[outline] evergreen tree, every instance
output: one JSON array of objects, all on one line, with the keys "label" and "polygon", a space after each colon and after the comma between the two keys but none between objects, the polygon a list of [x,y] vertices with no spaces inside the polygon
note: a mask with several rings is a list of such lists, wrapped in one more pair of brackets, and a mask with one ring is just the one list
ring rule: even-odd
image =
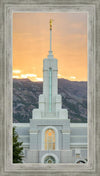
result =
[{"label": "evergreen tree", "polygon": [[22,163],[23,155],[23,150],[22,143],[24,142],[19,142],[18,139],[19,138],[17,133],[15,129],[15,127],[13,127],[13,163]]}]

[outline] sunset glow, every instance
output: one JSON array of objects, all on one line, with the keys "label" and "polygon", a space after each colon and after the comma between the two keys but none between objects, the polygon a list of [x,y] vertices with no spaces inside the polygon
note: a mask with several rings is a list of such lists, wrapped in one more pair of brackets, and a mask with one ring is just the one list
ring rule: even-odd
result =
[{"label": "sunset glow", "polygon": [[75,80],[77,78],[74,76],[70,76],[71,81],[72,80]]},{"label": "sunset glow", "polygon": [[21,73],[21,70],[13,70],[13,74],[17,74]]},{"label": "sunset glow", "polygon": [[52,47],[54,58],[58,58],[58,78],[63,78],[68,79],[72,81],[87,81],[87,14],[85,13],[14,13],[13,16],[13,78],[20,79],[25,79],[27,78],[33,81],[43,81],[43,58],[47,58],[49,49],[49,21],[51,17],[53,19],[52,36]]},{"label": "sunset glow", "polygon": [[[27,78],[31,80],[32,81],[43,81],[43,78],[38,78],[37,75],[33,74],[20,74],[18,75],[13,75],[13,78],[18,79],[26,79]],[[17,72],[15,71],[12,72],[15,74],[17,74]],[[19,72],[18,71],[18,73],[19,73]]]}]

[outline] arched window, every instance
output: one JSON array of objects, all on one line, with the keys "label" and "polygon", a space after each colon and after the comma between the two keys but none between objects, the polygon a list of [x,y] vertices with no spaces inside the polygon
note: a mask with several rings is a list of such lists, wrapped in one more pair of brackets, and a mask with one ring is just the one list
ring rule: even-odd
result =
[{"label": "arched window", "polygon": [[52,164],[57,162],[56,161],[54,157],[52,156],[48,156],[44,159],[44,163]]},{"label": "arched window", "polygon": [[55,150],[55,131],[52,129],[47,129],[45,132],[45,150]]}]

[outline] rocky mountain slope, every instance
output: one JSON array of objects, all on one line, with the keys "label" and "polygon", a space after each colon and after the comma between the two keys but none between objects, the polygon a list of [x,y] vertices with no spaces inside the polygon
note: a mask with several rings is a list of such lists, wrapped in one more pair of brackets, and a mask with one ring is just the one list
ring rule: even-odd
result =
[{"label": "rocky mountain slope", "polygon": [[[43,84],[42,82],[33,82],[28,79],[13,79],[13,122],[27,123],[32,117],[32,111],[34,108],[38,108],[38,105],[39,95],[42,94],[42,90]],[[75,82],[64,79],[59,79],[58,82],[58,93],[61,94],[62,98],[62,108],[67,108],[68,110],[69,117],[72,123],[73,122],[78,123],[87,122],[87,82]]]}]

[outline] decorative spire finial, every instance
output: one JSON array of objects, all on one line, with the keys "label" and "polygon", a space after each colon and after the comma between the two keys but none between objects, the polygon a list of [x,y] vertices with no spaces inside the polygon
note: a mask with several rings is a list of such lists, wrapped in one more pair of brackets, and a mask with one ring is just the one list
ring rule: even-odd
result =
[{"label": "decorative spire finial", "polygon": [[50,19],[50,30],[52,30],[52,21],[54,20]]}]

